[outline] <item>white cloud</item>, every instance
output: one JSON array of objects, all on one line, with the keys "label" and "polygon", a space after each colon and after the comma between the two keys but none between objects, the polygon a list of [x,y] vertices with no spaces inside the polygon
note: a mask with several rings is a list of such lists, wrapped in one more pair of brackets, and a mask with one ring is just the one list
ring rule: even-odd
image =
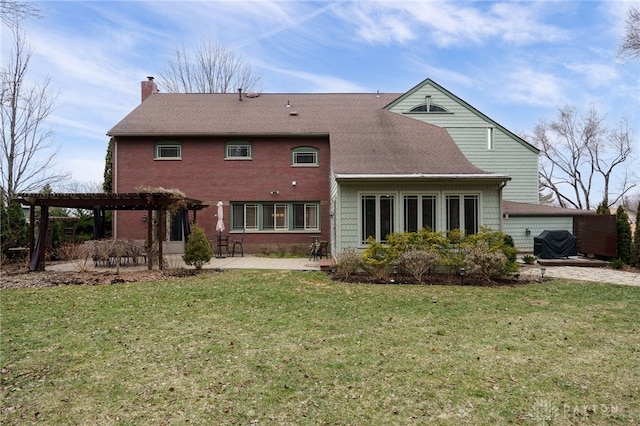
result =
[{"label": "white cloud", "polygon": [[578,74],[581,74],[580,78],[590,87],[595,88],[610,86],[612,82],[618,80],[620,76],[616,66],[598,63],[568,63],[563,66],[569,70]]},{"label": "white cloud", "polygon": [[513,68],[500,78],[492,80],[493,85],[503,98],[511,103],[516,104],[554,108],[567,102],[564,92],[567,87],[566,81],[561,78],[549,73],[542,72],[533,68],[523,66],[519,68]]},{"label": "white cloud", "polygon": [[[315,93],[358,93],[367,91],[364,87],[356,83],[331,75],[324,75],[312,73],[304,71],[283,69],[263,64],[263,68],[287,77],[289,80],[294,79],[304,82],[305,87],[309,87],[304,92]],[[295,86],[296,82],[291,82],[291,86]]]},{"label": "white cloud", "polygon": [[426,43],[442,47],[477,45],[483,44],[496,40],[517,45],[545,42],[554,42],[567,37],[567,33],[559,27],[541,22],[548,10],[548,5],[514,2],[492,4],[487,10],[484,2],[434,2],[430,1],[404,2],[356,2],[344,4],[343,8],[335,10],[336,15],[346,23],[350,23],[356,27],[356,32],[365,42],[386,44],[397,43],[401,44],[413,40],[422,40]]}]

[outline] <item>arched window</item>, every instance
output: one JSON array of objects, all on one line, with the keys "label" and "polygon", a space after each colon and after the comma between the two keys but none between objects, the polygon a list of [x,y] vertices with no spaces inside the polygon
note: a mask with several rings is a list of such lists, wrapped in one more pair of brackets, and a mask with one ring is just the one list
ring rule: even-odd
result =
[{"label": "arched window", "polygon": [[446,109],[438,105],[432,104],[429,105],[429,109],[427,111],[427,105],[426,103],[417,106],[411,109],[409,112],[413,113],[418,112],[427,113],[425,112],[436,113],[448,112]]}]

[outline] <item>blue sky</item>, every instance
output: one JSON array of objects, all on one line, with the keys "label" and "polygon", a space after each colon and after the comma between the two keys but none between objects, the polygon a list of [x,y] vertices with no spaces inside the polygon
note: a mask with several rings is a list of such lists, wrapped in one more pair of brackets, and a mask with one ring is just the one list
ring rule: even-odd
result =
[{"label": "blue sky", "polygon": [[[615,57],[624,29],[625,14],[632,2],[616,1],[513,1],[499,2],[477,1],[450,2],[436,1],[351,1],[337,2],[295,1],[184,1],[44,1],[35,3],[43,9],[43,19],[25,21],[26,34],[33,52],[29,77],[34,83],[48,76],[59,93],[56,110],[48,122],[55,134],[51,142],[60,148],[56,165],[72,174],[72,179],[80,183],[102,183],[107,141],[106,132],[140,103],[140,81],[158,75],[176,47],[192,45],[203,39],[213,39],[236,51],[261,77],[259,88],[263,92],[403,92],[429,77],[512,131],[530,133],[541,117],[554,118],[558,107],[570,104],[585,112],[591,103],[608,116],[610,126],[626,116],[635,132],[636,153],[640,153],[640,61],[624,63]],[[4,27],[2,35],[3,58],[9,45]]]}]

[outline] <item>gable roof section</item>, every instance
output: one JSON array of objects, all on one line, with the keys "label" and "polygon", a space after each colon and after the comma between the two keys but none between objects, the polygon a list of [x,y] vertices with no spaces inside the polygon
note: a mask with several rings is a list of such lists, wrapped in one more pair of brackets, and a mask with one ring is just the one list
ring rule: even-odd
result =
[{"label": "gable roof section", "polygon": [[152,136],[165,137],[196,136],[251,137],[279,136],[283,137],[318,136],[329,137],[332,167],[336,175],[382,176],[429,177],[452,175],[491,179],[508,180],[506,176],[485,172],[469,162],[444,128],[415,120],[386,110],[384,106],[398,98],[399,94],[261,94],[256,97],[243,96],[240,102],[238,94],[169,94],[157,93],[149,97],[106,134],[116,137]]},{"label": "gable roof section", "polygon": [[539,155],[540,150],[531,144],[492,119],[465,101],[432,80],[427,78],[385,106],[385,109],[389,109],[401,101],[426,85],[430,85],[447,96],[459,103],[476,115],[500,129],[526,148]]}]

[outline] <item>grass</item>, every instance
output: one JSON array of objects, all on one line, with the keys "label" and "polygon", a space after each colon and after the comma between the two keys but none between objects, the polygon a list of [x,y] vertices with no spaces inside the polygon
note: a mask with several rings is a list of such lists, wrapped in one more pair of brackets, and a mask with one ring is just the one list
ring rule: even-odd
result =
[{"label": "grass", "polygon": [[511,287],[407,286],[356,285],[331,282],[324,274],[283,271],[229,271],[151,283],[10,290],[0,291],[2,307],[1,358],[2,424],[219,424],[307,424],[368,425],[409,424],[464,425],[636,424],[640,423],[640,288],[559,281]]}]

